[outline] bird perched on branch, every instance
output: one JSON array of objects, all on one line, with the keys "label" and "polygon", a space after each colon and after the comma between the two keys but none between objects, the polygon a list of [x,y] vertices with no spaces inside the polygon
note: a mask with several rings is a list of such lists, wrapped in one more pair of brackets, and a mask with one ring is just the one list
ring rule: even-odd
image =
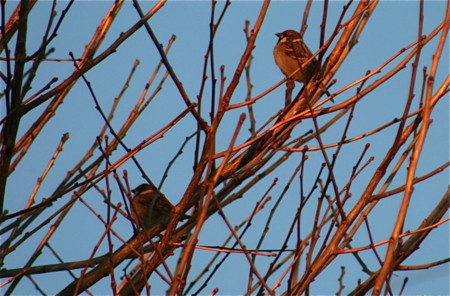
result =
[{"label": "bird perched on branch", "polygon": [[[144,183],[132,190],[133,196],[131,203],[132,216],[135,223],[140,228],[144,230],[150,228],[166,221],[174,214],[174,207],[166,197],[152,184],[148,184]],[[128,280],[117,289],[118,295],[139,295],[144,288],[149,277],[152,273],[152,269],[149,265],[143,264],[140,271],[136,273]],[[181,217],[183,219],[191,217],[183,214]]]},{"label": "bird perched on branch", "polygon": [[[300,33],[293,30],[287,30],[276,34],[279,38],[273,52],[275,61],[283,74],[288,77],[300,68],[291,78],[299,82],[306,83],[313,75],[319,65],[317,59],[310,59],[313,55],[304,42]],[[325,86],[321,84],[320,87],[328,95],[330,95]]]},{"label": "bird perched on branch", "polygon": [[[174,207],[166,197],[152,184],[142,184],[131,191],[134,195],[132,201],[132,212],[133,218],[136,224],[143,229],[148,229],[162,222],[169,216],[173,214]],[[190,217],[186,215],[182,215],[182,219]]]}]

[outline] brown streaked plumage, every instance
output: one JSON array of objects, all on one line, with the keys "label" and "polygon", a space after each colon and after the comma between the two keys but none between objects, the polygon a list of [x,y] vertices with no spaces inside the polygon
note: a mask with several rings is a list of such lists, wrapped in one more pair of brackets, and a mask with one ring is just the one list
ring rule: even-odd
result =
[{"label": "brown streaked plumage", "polygon": [[293,30],[288,30],[275,34],[280,38],[274,49],[274,57],[277,65],[285,76],[289,76],[300,68],[298,72],[291,77],[295,80],[304,83],[311,77],[317,65],[317,59],[312,59],[309,63],[305,64],[311,57],[313,55],[309,49],[303,41],[302,36],[297,32]]},{"label": "brown streaked plumage", "polygon": [[[172,215],[174,207],[170,202],[154,185],[148,184],[142,184],[132,190],[134,196],[132,200],[132,213],[135,223],[143,229],[148,229],[162,222],[168,215]],[[189,216],[184,215],[181,217],[186,218]]]},{"label": "brown streaked plumage", "polygon": [[[273,51],[275,61],[283,74],[287,77],[292,75],[291,79],[304,83],[310,79],[318,66],[318,59],[310,59],[313,55],[312,53],[304,42],[300,33],[293,30],[287,30],[276,34],[279,39]],[[320,83],[320,88],[329,96],[330,94],[324,85]],[[296,74],[292,74],[297,70]]]}]

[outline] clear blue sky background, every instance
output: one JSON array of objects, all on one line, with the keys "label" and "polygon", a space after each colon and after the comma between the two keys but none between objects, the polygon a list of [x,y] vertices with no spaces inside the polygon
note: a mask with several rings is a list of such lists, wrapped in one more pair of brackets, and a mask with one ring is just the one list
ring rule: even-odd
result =
[{"label": "clear blue sky background", "polygon": [[[27,157],[12,175],[7,189],[9,198],[5,207],[12,212],[23,208],[37,178],[50,158],[63,133],[70,132],[70,139],[38,196],[38,200],[51,194],[55,187],[94,141],[102,122],[85,85],[79,81],[44,132],[31,149]],[[419,3],[415,1],[381,1],[356,45],[336,75],[337,83],[330,88],[332,92],[363,76],[367,70],[373,70],[404,47],[417,40],[418,9]],[[210,1],[168,2],[149,22],[160,40],[165,45],[173,33],[178,37],[168,57],[193,102],[200,88],[202,66],[209,38]],[[121,89],[135,60],[140,59],[140,65],[112,123],[117,127],[125,120],[160,58],[146,32],[142,29],[117,49],[109,59],[88,73],[87,77],[91,82],[104,110],[108,110]],[[306,1],[275,1],[271,5],[257,40],[252,69],[253,96],[262,92],[284,78],[273,62],[272,49],[277,40],[275,34],[289,28],[298,30]],[[373,92],[359,104],[348,137],[354,137],[401,116],[408,91],[411,65],[405,69],[389,82]],[[228,84],[245,47],[244,22],[248,19],[253,27],[261,5],[260,1],[232,2],[216,36],[215,50],[216,74],[219,75],[219,66],[224,65]],[[57,49],[52,58],[68,58],[69,50],[80,56],[99,23],[111,5],[111,1],[79,2],[74,4],[53,45]],[[60,256],[69,262],[85,258],[104,228],[83,206],[77,206],[51,240],[52,245],[60,251]],[[161,92],[129,133],[125,141],[130,148],[159,129],[185,107],[172,82],[168,81]],[[167,163],[177,151],[183,140],[195,130],[194,121],[189,118],[159,141],[138,154],[138,158],[151,178],[158,182]],[[445,162],[449,155],[448,97],[433,113],[433,122],[418,169],[418,175],[425,174]],[[397,272],[392,281],[397,288],[406,276],[410,279],[405,290],[405,294],[449,295],[449,265],[442,265],[433,269],[413,272]],[[404,230],[415,230],[448,187],[448,170],[431,180],[416,186]],[[384,132],[347,146],[337,165],[338,181],[346,182],[352,165],[366,143],[372,144],[368,154],[376,158],[370,170],[360,178],[368,177],[384,155],[396,132],[396,127],[391,127]],[[254,204],[276,176],[280,181],[273,193],[274,199],[278,197],[299,160],[299,156],[286,163],[274,174],[269,176],[243,198],[224,210],[232,223],[238,224],[251,213]],[[221,294],[243,294],[246,288],[249,265],[241,255],[234,255],[203,293],[209,293],[217,286]],[[345,293],[355,286],[361,269],[351,255],[342,256],[311,285],[311,294],[334,294],[338,289],[338,280],[341,264],[347,268]],[[449,256],[449,226],[444,224],[434,231],[420,249],[405,264],[423,264]],[[375,241],[387,239],[396,217],[401,196],[397,196],[369,216]],[[190,157],[186,156],[176,163],[163,189],[164,193],[175,203],[179,200],[192,171]],[[255,111],[259,126],[284,105],[284,87],[280,87],[256,104]],[[127,1],[104,42],[103,49],[139,19],[131,3]],[[39,42],[47,20],[51,2],[39,2],[30,16],[33,26],[28,29],[35,42],[28,43],[30,53]],[[304,39],[313,52],[318,50],[322,3],[318,1],[313,6]],[[280,238],[276,233],[285,229],[284,215],[290,217],[295,209],[287,200],[283,202],[269,233],[270,237],[264,248],[280,248]],[[446,5],[446,1],[425,1],[424,35],[428,35],[442,20]],[[200,244],[219,244],[229,234],[220,218],[213,217],[202,233]],[[44,85],[52,76],[65,77],[74,70],[71,63],[48,62],[36,81]],[[35,275],[38,282],[52,293],[59,291],[69,281],[66,275]],[[227,146],[241,110],[230,112],[224,120],[222,142],[218,142],[218,152]],[[327,31],[327,37],[331,33],[345,3],[331,0]],[[6,262],[6,268],[21,267],[28,258],[31,249],[20,248]],[[205,251],[197,251],[193,277],[213,255]],[[436,81],[438,86],[448,74],[448,42]],[[133,187],[143,182],[137,169],[129,162],[119,169],[128,169]],[[336,124],[336,132],[331,131],[324,136],[324,142],[331,143],[338,141],[345,121]],[[433,41],[424,50],[419,68],[429,64],[437,42]],[[127,239],[132,233],[130,224],[123,218],[114,227]],[[106,213],[99,195],[93,192],[85,198],[98,207],[101,214]],[[109,278],[105,278],[102,284],[90,290],[95,294],[110,293]],[[244,101],[246,94],[245,83],[241,83],[231,103]],[[26,278],[17,292],[28,294],[38,293]],[[152,281],[153,293],[164,293],[165,286],[156,276]],[[254,228],[247,238],[248,248],[259,237],[262,229]],[[377,265],[370,251],[360,253],[375,271]],[[335,102],[342,102],[355,93],[354,88],[337,97]],[[352,244],[356,247],[368,244],[366,235],[361,235]],[[320,153],[311,154],[310,166],[323,162]],[[366,183],[354,184],[354,198],[358,197]],[[54,259],[46,253],[37,264],[53,263]],[[298,181],[289,192],[292,199],[298,196]],[[31,116],[21,126],[23,132],[36,119]],[[403,182],[406,169],[402,168],[402,175],[393,183],[392,188]],[[143,11],[147,11],[156,2],[142,2]],[[239,140],[248,138],[247,125]],[[10,12],[16,7],[14,2],[6,4]],[[304,122],[304,132],[312,127],[310,123]],[[186,149],[186,155],[192,152],[193,142]],[[316,176],[305,176],[310,185]],[[420,82],[414,92],[420,97]],[[42,238],[38,233],[33,239],[38,243]],[[57,5],[62,9],[68,2],[61,2]],[[113,160],[125,153],[119,150]],[[256,222],[261,228],[263,216]],[[264,263],[269,259],[261,258],[257,262]],[[204,95],[209,96],[209,84]],[[99,254],[106,250],[104,244]],[[223,4],[219,1],[218,12]],[[2,101],[2,115],[5,109]]]}]

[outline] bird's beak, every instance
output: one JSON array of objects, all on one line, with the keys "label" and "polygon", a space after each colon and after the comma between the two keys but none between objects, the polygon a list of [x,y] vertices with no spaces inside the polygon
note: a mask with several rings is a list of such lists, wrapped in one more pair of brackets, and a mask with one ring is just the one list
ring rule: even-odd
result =
[{"label": "bird's beak", "polygon": [[282,37],[282,33],[276,33],[275,35],[279,38],[281,39]]}]

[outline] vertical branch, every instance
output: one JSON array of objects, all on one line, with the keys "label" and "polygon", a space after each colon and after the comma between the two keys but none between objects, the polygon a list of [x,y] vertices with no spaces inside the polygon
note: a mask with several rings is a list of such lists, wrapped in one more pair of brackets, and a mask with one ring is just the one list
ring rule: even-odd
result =
[{"label": "vertical branch", "polygon": [[[418,139],[413,148],[409,166],[408,167],[405,187],[405,191],[390,240],[383,265],[375,281],[373,295],[379,295],[383,284],[387,279],[389,274],[395,267],[396,249],[400,247],[399,242],[399,237],[403,229],[404,223],[408,209],[413,190],[414,179],[416,170],[431,121],[430,117],[432,109],[431,106],[432,94],[437,63],[442,53],[444,43],[447,38],[449,23],[449,11],[450,4],[447,2],[447,9],[446,18],[444,21],[444,27],[441,33],[441,38],[433,58],[432,68],[428,80],[424,106],[423,110],[421,113],[422,124],[419,130]],[[415,65],[417,65],[421,50],[421,43],[422,37],[424,1],[420,2],[418,37],[419,46]],[[412,81],[415,77],[416,71],[413,71]]]},{"label": "vertical branch", "polygon": [[27,30],[28,22],[29,4],[27,0],[22,0],[20,5],[18,27],[17,41],[15,51],[15,64],[13,76],[10,82],[10,87],[7,87],[6,92],[10,93],[9,100],[7,95],[7,106],[9,105],[9,111],[7,107],[7,112],[8,117],[5,122],[1,132],[2,146],[0,153],[0,213],[3,213],[4,202],[7,180],[10,173],[10,166],[13,155],[18,129],[22,116],[17,111],[21,104],[23,99],[22,92],[22,84],[26,58],[26,52]]},{"label": "vertical branch", "polygon": [[[251,82],[251,77],[250,73],[253,56],[250,56],[250,57],[247,64],[246,65],[245,70],[247,85],[247,95],[245,101],[250,101],[252,96],[252,93],[253,85]],[[256,136],[256,130],[255,124],[256,126],[256,121],[255,116],[253,110],[253,106],[254,105],[250,104],[248,106],[248,110],[250,122],[250,126],[249,130],[252,137]],[[249,29],[250,23],[248,20],[245,22],[245,26],[244,31],[247,42],[249,41],[250,34]]]},{"label": "vertical branch", "polygon": [[212,123],[215,112],[215,107],[216,85],[217,81],[215,71],[214,48],[214,38],[216,30],[216,27],[214,23],[215,12],[215,8],[217,4],[217,0],[211,0],[211,11],[209,29],[209,45],[208,49],[210,61],[209,66],[210,64],[211,82],[211,90],[210,103],[211,107],[210,108],[210,119]]}]

